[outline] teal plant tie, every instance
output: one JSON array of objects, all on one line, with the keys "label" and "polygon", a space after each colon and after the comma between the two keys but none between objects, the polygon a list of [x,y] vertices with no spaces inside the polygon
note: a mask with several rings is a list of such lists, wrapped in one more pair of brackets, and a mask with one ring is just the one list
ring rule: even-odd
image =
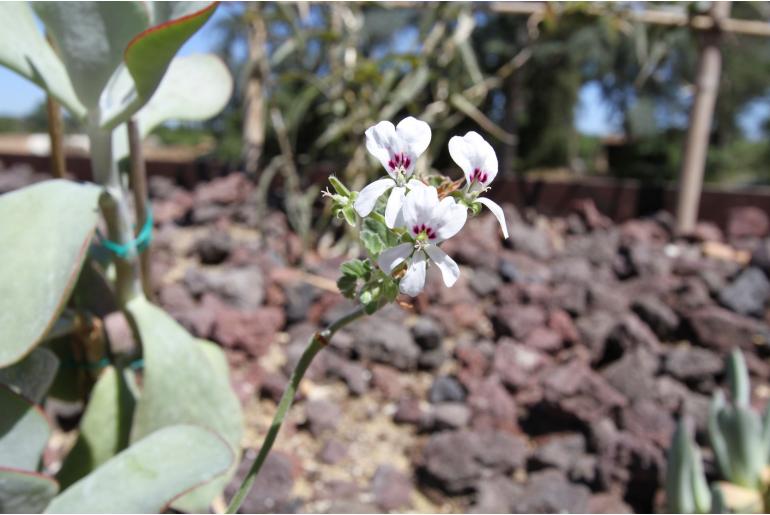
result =
[{"label": "teal plant tie", "polygon": [[101,245],[118,257],[125,259],[129,254],[133,247],[140,253],[146,250],[151,242],[152,238],[152,232],[154,223],[152,210],[149,202],[147,205],[145,221],[141,229],[133,241],[126,244],[122,244],[109,240],[99,231],[97,232]]}]

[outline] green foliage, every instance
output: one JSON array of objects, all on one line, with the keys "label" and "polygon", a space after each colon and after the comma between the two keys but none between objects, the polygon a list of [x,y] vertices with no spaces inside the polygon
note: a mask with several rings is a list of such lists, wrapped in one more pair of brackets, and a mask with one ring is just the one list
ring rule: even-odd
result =
[{"label": "green foliage", "polygon": [[710,441],[723,481],[714,482],[709,496],[699,451],[682,421],[675,433],[669,453],[666,483],[667,501],[670,510],[675,513],[724,513],[762,513],[767,511],[770,491],[770,407],[766,407],[763,420],[750,406],[751,390],[744,358],[739,349],[735,349],[728,358],[727,373],[731,398],[728,403],[721,390],[715,393],[710,408],[708,425]]},{"label": "green foliage", "polygon": [[83,185],[61,180],[43,182],[0,197],[0,240],[10,243],[0,247],[0,255],[3,265],[0,275],[0,282],[4,288],[0,303],[0,366],[9,366],[31,351],[51,328],[69,296],[86,256],[86,252],[98,220],[98,201],[101,190],[93,185]]},{"label": "green foliage", "polygon": [[360,236],[365,247],[374,260],[376,259],[382,251],[398,244],[399,242],[393,231],[389,230],[383,221],[370,217],[363,220]]},{"label": "green foliage", "polygon": [[[213,14],[216,4],[189,2],[169,3],[121,2],[114,5],[84,2],[34,4],[56,53],[42,35],[27,4],[10,2],[0,5],[0,62],[40,85],[65,105],[77,121],[84,122],[91,142],[93,174],[102,187],[50,180],[0,197],[0,237],[6,243],[0,252],[4,265],[0,280],[5,289],[0,300],[0,368],[0,450],[0,511],[97,512],[159,512],[174,502],[173,509],[203,512],[222,489],[237,465],[243,422],[239,403],[230,386],[227,363],[221,350],[209,342],[198,342],[163,312],[145,300],[132,268],[136,256],[130,252],[118,259],[91,245],[101,206],[111,238],[122,243],[131,239],[131,220],[116,161],[126,155],[126,131],[122,123],[134,116],[143,135],[170,118],[197,120],[215,115],[226,103],[232,91],[232,78],[215,56],[200,55],[174,59],[175,52]],[[51,429],[37,404],[48,395],[87,403],[76,442],[58,474],[63,492],[51,500],[60,488],[57,482],[40,473],[40,460]],[[119,309],[127,312],[144,360],[141,389],[128,363],[137,363],[135,356],[110,348],[100,318]]]},{"label": "green foliage", "polygon": [[185,425],[174,425],[156,431],[110,459],[92,473],[75,483],[53,499],[46,509],[46,513],[158,513],[174,500],[175,496],[220,476],[233,464],[234,456],[228,444],[213,432],[200,427]]}]

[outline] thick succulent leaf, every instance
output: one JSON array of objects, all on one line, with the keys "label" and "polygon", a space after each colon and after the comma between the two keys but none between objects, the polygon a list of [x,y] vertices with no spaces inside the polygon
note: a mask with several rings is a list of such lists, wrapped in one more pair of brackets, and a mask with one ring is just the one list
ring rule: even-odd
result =
[{"label": "thick succulent leaf", "polygon": [[58,485],[52,478],[38,473],[13,469],[11,468],[0,467],[0,513],[41,513],[59,490]]},{"label": "thick succulent leaf", "polygon": [[213,432],[201,427],[186,425],[177,425],[161,429],[135,443],[68,488],[54,499],[46,509],[46,513],[158,513],[177,496],[224,473],[232,464],[234,456],[228,444]]},{"label": "thick succulent leaf", "polygon": [[76,2],[35,2],[34,8],[54,41],[67,69],[76,93],[81,102],[90,110],[98,107],[102,91],[123,60],[124,49],[135,36],[148,28],[150,24],[150,16],[147,7],[141,2]]},{"label": "thick succulent leaf", "polygon": [[[158,88],[150,100],[135,116],[141,135],[145,136],[162,123],[171,120],[182,120],[195,121],[208,119],[216,115],[225,107],[232,94],[233,82],[230,72],[220,58],[213,54],[198,54],[173,59]],[[116,160],[128,156],[128,149],[126,125],[122,123],[113,133],[113,150]]]},{"label": "thick succulent leaf", "polygon": [[177,18],[166,21],[147,30],[136,36],[125,49],[124,58],[125,63],[134,81],[137,95],[143,103],[150,99],[158,86],[175,54],[188,39],[203,26],[216,10],[217,4],[211,3],[201,9]]},{"label": "thick succulent leaf", "polygon": [[8,467],[16,469],[33,471],[37,470],[42,454],[50,434],[50,427],[44,414],[37,406],[4,386],[0,386],[0,441],[0,467]]},{"label": "thick succulent leaf", "polygon": [[42,400],[52,383],[58,369],[59,361],[55,354],[47,348],[38,347],[24,359],[9,367],[0,370],[0,383],[4,384],[17,393],[34,403],[38,403]]},{"label": "thick succulent leaf", "polygon": [[37,26],[31,6],[26,2],[0,2],[0,64],[4,65],[47,91],[61,102],[76,117],[81,118],[85,113],[85,109],[78,99],[64,65],[54,52]]},{"label": "thick succulent leaf", "polygon": [[691,487],[692,462],[690,458],[689,447],[691,443],[684,422],[680,422],[673,436],[668,455],[665,483],[667,508],[670,513],[693,513],[695,506],[694,493]]},{"label": "thick succulent leaf", "polygon": [[740,406],[748,406],[751,394],[750,381],[744,357],[740,349],[736,348],[731,353],[728,359],[727,366],[727,376],[731,394],[732,402]]},{"label": "thick succulent leaf", "polygon": [[[165,312],[142,298],[138,298],[129,302],[128,309],[139,331],[143,349],[144,369],[142,394],[137,405],[131,439],[135,441],[165,426],[177,424],[195,424],[208,427],[220,434],[234,450],[238,449],[243,430],[243,422],[239,401],[231,388],[229,378],[223,365],[223,357],[213,357],[212,349],[204,350],[194,338]],[[212,498],[208,498],[200,508],[204,508]]]},{"label": "thick succulent leaf", "polygon": [[83,185],[63,180],[47,181],[0,196],[0,241],[6,243],[0,247],[0,283],[2,290],[0,297],[0,367],[8,366],[21,359],[35,347],[54,324],[66,301],[78,276],[99,217],[98,204],[101,189],[93,185]]},{"label": "thick succulent leaf", "polygon": [[[173,502],[173,508],[179,511],[186,512],[201,512],[206,511],[212,500],[216,496],[221,493],[236,471],[240,457],[240,453],[236,441],[236,448],[237,458],[226,474],[188,493]],[[209,341],[199,339],[196,340],[217,374],[218,375],[229,377],[229,370],[225,354],[219,346]]]},{"label": "thick succulent leaf", "polygon": [[764,449],[762,438],[761,422],[757,413],[750,409],[739,406],[729,406],[721,411],[717,416],[717,421],[724,436],[731,467],[727,478],[733,483],[749,488],[755,488],[759,486],[761,479],[760,475],[765,462]]},{"label": "thick succulent leaf", "polygon": [[80,424],[80,432],[74,447],[66,458],[57,476],[62,488],[66,488],[70,485],[95,469],[128,446],[135,400],[121,372],[111,365],[103,371],[91,392],[91,396]]},{"label": "thick succulent leaf", "polygon": [[157,25],[192,14],[209,6],[211,2],[197,1],[153,1],[149,3],[152,19],[151,21],[153,25]]}]

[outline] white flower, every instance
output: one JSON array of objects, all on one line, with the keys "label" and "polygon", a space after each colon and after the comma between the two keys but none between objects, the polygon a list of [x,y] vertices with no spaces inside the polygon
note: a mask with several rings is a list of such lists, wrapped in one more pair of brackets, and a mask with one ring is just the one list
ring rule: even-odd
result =
[{"label": "white flower", "polygon": [[[450,154],[455,163],[463,170],[467,183],[466,189],[469,194],[476,195],[486,190],[498,173],[498,162],[493,147],[477,133],[470,130],[464,137],[455,136],[451,138],[448,145]],[[478,196],[475,200],[487,207],[497,219],[501,227],[504,237],[508,238],[507,226],[502,208],[490,199]]]},{"label": "white flower", "polygon": [[389,177],[377,180],[366,186],[359,194],[353,206],[361,217],[367,216],[373,209],[379,197],[387,191],[392,189],[386,205],[385,218],[388,227],[392,228],[399,224],[399,216],[406,192],[408,186],[411,190],[417,181],[410,181],[417,159],[428,147],[431,137],[431,130],[427,123],[408,116],[395,127],[390,121],[382,121],[366,130],[366,148],[374,157],[378,159],[389,175]]},{"label": "white flower", "polygon": [[414,239],[415,243],[404,243],[382,252],[377,263],[385,273],[392,273],[395,268],[411,257],[411,261],[400,283],[400,292],[415,297],[423,288],[425,283],[427,262],[431,261],[437,265],[441,272],[445,285],[450,288],[459,277],[459,267],[444,251],[439,248],[438,244],[456,234],[465,224],[467,217],[467,210],[465,206],[456,203],[453,198],[447,197],[439,201],[436,187],[424,186],[413,189],[406,195],[403,205],[403,221],[408,232]]}]

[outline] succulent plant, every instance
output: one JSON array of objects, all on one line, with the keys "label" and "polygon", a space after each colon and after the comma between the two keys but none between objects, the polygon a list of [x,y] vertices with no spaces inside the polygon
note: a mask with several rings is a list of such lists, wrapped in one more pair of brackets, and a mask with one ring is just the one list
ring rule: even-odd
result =
[{"label": "succulent plant", "polygon": [[667,502],[669,510],[676,513],[721,513],[725,512],[742,513],[766,513],[770,507],[770,407],[766,408],[763,418],[750,405],[751,390],[748,373],[743,355],[739,349],[734,349],[727,360],[727,375],[730,397],[729,402],[721,390],[715,392],[710,406],[708,428],[710,442],[722,479],[713,483],[709,494],[699,450],[687,430],[685,421],[681,421],[674,435],[669,453],[666,483]]},{"label": "succulent plant", "polygon": [[[94,184],[59,180],[46,181],[0,196],[0,292],[0,512],[158,512],[173,503],[173,509],[204,512],[236,468],[243,429],[240,405],[230,386],[226,361],[221,349],[209,342],[197,340],[143,295],[138,275],[135,229],[117,162],[128,153],[125,121],[134,119],[143,135],[170,118],[203,119],[220,112],[232,93],[232,80],[225,66],[213,54],[174,58],[179,49],[212,15],[217,4],[189,2],[9,2],[0,4],[0,62],[41,87],[63,105],[89,136]],[[45,474],[40,460],[52,429],[39,404],[47,397],[87,402],[76,441],[55,477]],[[125,314],[141,349],[138,356],[111,348],[100,317],[109,305]],[[109,241],[126,252],[115,253],[94,239],[96,227],[104,219]],[[43,22],[50,44],[38,27],[35,15]]]}]

